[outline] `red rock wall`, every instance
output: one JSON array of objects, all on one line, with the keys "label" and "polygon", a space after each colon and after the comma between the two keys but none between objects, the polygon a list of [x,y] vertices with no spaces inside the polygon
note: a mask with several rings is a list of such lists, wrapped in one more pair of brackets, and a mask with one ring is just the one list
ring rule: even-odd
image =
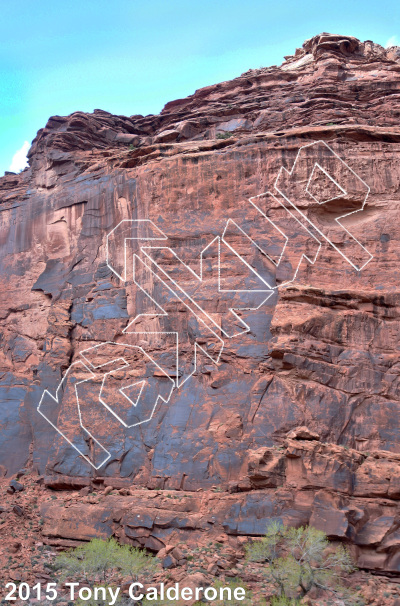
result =
[{"label": "red rock wall", "polygon": [[[29,170],[0,179],[1,351],[0,421],[1,461],[5,474],[15,473],[31,455],[36,468],[51,475],[123,477],[147,486],[193,490],[240,481],[247,473],[248,451],[281,443],[288,431],[302,424],[319,433],[322,440],[364,452],[382,450],[399,453],[398,287],[399,235],[400,59],[398,50],[346,38],[324,35],[311,39],[281,66],[251,71],[232,81],[205,88],[188,98],[169,103],[159,116],[116,117],[102,111],[51,118],[32,144]],[[131,335],[122,332],[138,314],[154,313],[155,307],[132,280],[132,259],[149,236],[143,223],[137,240],[129,240],[126,281],[119,279],[107,264],[107,234],[123,220],[148,220],[166,235],[165,245],[198,272],[200,253],[218,236],[226,235],[221,255],[222,288],[238,291],[256,287],[255,269],[274,291],[258,310],[240,312],[250,331],[225,341],[219,358],[222,333],[241,323],[228,312],[232,302],[240,307],[247,297],[218,292],[218,252],[215,242],[203,259],[208,281],[203,284],[170,253],[153,253],[160,267],[178,282],[207,315],[206,325],[150,271],[138,272],[144,290],[166,306],[167,316],[141,316]],[[58,402],[46,400],[51,420],[92,461],[101,461],[106,448],[110,459],[96,470],[36,410],[46,388],[54,396],[62,378],[74,363],[75,380],[88,379],[81,352],[112,340],[120,346],[93,350],[104,364],[123,351],[132,353],[130,372],[117,375],[116,382],[145,378],[152,389],[163,389],[178,376],[183,384],[157,409],[149,422],[125,428],[99,401],[102,373],[80,387],[83,418],[93,437],[79,430],[73,379]],[[316,162],[346,187],[337,198],[336,185],[320,172],[308,183]],[[124,265],[122,240],[115,240],[109,251],[118,269]],[[278,233],[248,200],[270,190],[275,196],[257,198],[260,209],[282,230]],[[174,337],[149,336],[159,332],[178,332],[180,367],[176,372]],[[218,360],[217,365],[199,350],[194,368],[195,342]],[[342,222],[347,231],[334,221],[343,214],[359,210]],[[110,387],[112,405],[125,407],[114,399],[116,384]],[[331,479],[327,469],[326,486],[341,492]],[[234,221],[260,248],[251,243],[229,220]],[[319,204],[325,191],[335,200]],[[148,355],[162,368],[160,372],[150,365]],[[397,492],[387,496],[396,507]]]}]

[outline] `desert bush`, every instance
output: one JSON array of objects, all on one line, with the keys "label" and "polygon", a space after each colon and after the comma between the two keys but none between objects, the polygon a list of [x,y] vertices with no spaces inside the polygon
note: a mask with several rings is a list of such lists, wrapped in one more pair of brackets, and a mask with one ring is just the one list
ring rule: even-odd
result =
[{"label": "desert bush", "polygon": [[94,539],[88,543],[61,554],[56,559],[56,567],[61,570],[63,579],[71,578],[75,580],[84,580],[91,588],[100,580],[105,583],[110,583],[112,576],[116,570],[123,576],[135,581],[143,574],[150,576],[154,573],[157,566],[157,559],[148,555],[145,551],[126,545],[121,545],[113,539],[106,540]]},{"label": "desert bush", "polygon": [[[269,564],[263,569],[266,576],[277,588],[280,599],[289,598],[300,598],[304,596],[314,587],[329,591],[346,599],[346,590],[340,583],[343,573],[348,573],[354,570],[349,552],[343,545],[335,547],[330,544],[325,533],[310,526],[297,528],[285,527],[278,522],[272,522],[269,527],[265,536],[259,541],[249,544],[246,548],[247,561]],[[292,603],[283,601],[282,605]]]}]

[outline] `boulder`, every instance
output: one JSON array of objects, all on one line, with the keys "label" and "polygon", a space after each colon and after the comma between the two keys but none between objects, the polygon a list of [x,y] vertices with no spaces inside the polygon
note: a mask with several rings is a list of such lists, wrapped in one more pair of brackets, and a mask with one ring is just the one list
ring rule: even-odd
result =
[{"label": "boulder", "polygon": [[316,432],[311,430],[305,426],[301,426],[296,428],[292,430],[287,434],[287,438],[291,439],[302,440],[315,440],[320,441],[320,435]]},{"label": "boulder", "polygon": [[10,482],[9,486],[12,490],[14,492],[21,492],[24,490],[24,486],[21,483],[14,479]]}]

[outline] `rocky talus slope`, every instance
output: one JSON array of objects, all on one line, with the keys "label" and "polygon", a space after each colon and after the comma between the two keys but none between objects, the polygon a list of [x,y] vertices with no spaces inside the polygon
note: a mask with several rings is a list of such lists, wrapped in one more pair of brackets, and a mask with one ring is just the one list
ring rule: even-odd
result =
[{"label": "rocky talus slope", "polygon": [[[57,547],[95,536],[115,535],[158,552],[172,542],[195,543],[208,536],[237,542],[241,537],[262,535],[271,517],[290,524],[312,524],[351,546],[359,567],[397,575],[400,570],[400,374],[398,337],[400,330],[399,264],[400,260],[400,47],[389,48],[343,36],[321,34],[309,40],[280,66],[251,70],[233,80],[201,89],[189,97],[168,103],[159,115],[123,117],[100,111],[52,117],[32,142],[28,170],[0,178],[0,329],[0,470],[7,479],[28,463],[52,490],[113,487],[131,491],[125,496],[107,496],[105,504],[78,503],[73,507],[43,506],[44,539]],[[172,509],[165,504],[164,491],[179,495]]]}]

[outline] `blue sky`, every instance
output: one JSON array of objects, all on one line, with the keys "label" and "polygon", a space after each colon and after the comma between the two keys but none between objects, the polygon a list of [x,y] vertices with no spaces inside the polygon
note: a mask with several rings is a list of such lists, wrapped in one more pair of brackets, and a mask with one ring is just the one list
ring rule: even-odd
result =
[{"label": "blue sky", "polygon": [[90,112],[97,108],[125,115],[158,113],[167,101],[189,95],[198,88],[235,77],[250,68],[279,64],[309,37],[324,31],[355,36],[363,40],[369,39],[384,45],[390,40],[400,45],[400,3],[396,0],[380,2],[373,0],[300,1],[240,0],[122,0],[65,0],[61,2],[44,0],[15,0],[1,3],[0,42],[0,175],[10,168],[14,154],[24,148],[25,141],[31,142],[39,128],[43,127],[51,115],[67,115],[77,110]]}]

